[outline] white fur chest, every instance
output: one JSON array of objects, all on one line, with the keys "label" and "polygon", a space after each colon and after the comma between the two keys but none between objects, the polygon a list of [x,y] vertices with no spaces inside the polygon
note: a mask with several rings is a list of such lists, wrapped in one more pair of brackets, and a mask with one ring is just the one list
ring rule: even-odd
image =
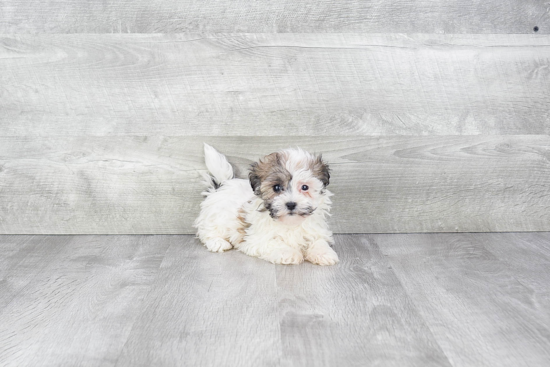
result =
[{"label": "white fur chest", "polygon": [[243,242],[236,247],[241,248],[245,248],[250,251],[257,247],[265,246],[268,243],[275,247],[279,244],[292,247],[298,250],[305,252],[310,244],[321,238],[332,242],[332,233],[328,228],[325,217],[328,213],[330,201],[327,197],[327,202],[321,203],[314,214],[305,218],[299,225],[286,224],[271,218],[268,211],[262,209],[262,199],[256,199],[246,204],[243,208],[246,214],[246,221],[252,225],[247,228],[245,237]]}]

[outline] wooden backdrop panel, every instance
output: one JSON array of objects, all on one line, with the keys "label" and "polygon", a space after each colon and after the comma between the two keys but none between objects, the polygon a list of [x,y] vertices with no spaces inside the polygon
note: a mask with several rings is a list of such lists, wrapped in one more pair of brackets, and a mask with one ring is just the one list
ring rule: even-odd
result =
[{"label": "wooden backdrop panel", "polygon": [[297,1],[291,0],[271,1],[267,0],[179,1],[147,0],[131,1],[127,0],[115,1],[70,0],[58,1],[24,0],[5,0],[0,3],[0,33],[159,33],[192,32],[291,32],[299,33],[318,32],[359,32],[382,33],[400,32],[421,33],[530,33],[537,24],[541,33],[550,33],[550,18],[546,2],[541,0],[502,0],[497,2],[481,0],[449,0],[444,2],[429,0],[406,1],[362,0],[309,0]]},{"label": "wooden backdrop panel", "polygon": [[146,233],[161,234],[194,233],[191,225],[199,210],[201,188],[199,171],[204,170],[202,142],[206,141],[225,153],[243,175],[251,162],[263,155],[285,147],[300,146],[313,152],[322,152],[332,168],[332,181],[329,187],[335,194],[331,226],[335,232],[344,233],[356,232],[539,231],[550,230],[550,136],[516,136],[346,137],[160,137],[0,137],[0,233],[89,233],[122,234]]},{"label": "wooden backdrop panel", "polygon": [[138,35],[77,34],[73,35],[4,35],[0,40],[0,136],[135,135],[282,136],[389,135],[550,134],[550,67],[550,36],[512,35],[291,34]]}]

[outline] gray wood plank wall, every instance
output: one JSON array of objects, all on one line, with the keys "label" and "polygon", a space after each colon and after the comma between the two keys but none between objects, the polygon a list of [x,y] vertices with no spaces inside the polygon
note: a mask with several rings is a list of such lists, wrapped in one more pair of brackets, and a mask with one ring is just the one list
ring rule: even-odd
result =
[{"label": "gray wood plank wall", "polygon": [[386,35],[352,34],[122,35],[79,35],[27,35],[3,36],[0,44],[1,136],[58,135],[234,135],[394,135],[550,134],[549,89],[550,36],[516,35]]},{"label": "gray wood plank wall", "polygon": [[376,0],[309,0],[297,1],[291,0],[269,1],[242,0],[204,1],[123,0],[117,1],[69,0],[57,1],[5,0],[0,3],[0,33],[166,33],[189,32],[281,32],[308,33],[321,32],[418,33],[530,33],[537,24],[540,32],[550,33],[548,3],[542,0],[505,0],[497,1],[475,0],[450,0],[446,1],[424,0],[411,1],[403,0],[394,1]]},{"label": "gray wood plank wall", "polygon": [[198,212],[201,188],[198,172],[203,169],[201,142],[215,144],[245,174],[247,165],[262,155],[292,145],[323,152],[335,171],[330,188],[335,192],[332,228],[339,233],[360,232],[527,231],[550,230],[550,19],[550,11],[542,1],[507,0],[497,4],[476,0],[455,0],[442,5],[433,1],[401,2],[367,1],[245,2],[220,2],[206,6],[193,2],[105,2],[100,6],[90,1],[31,2],[10,0],[0,2],[0,121],[0,233],[192,233],[191,223]]},{"label": "gray wood plank wall", "polygon": [[0,178],[0,231],[4,233],[194,233],[191,225],[198,212],[202,188],[199,172],[205,169],[202,154],[202,142],[206,141],[225,153],[243,175],[252,161],[281,147],[300,146],[313,152],[322,152],[332,168],[332,182],[329,187],[335,193],[331,226],[338,233],[373,232],[537,231],[547,229],[550,222],[550,136],[526,135],[521,136],[331,137],[221,137],[14,137],[0,138]]}]

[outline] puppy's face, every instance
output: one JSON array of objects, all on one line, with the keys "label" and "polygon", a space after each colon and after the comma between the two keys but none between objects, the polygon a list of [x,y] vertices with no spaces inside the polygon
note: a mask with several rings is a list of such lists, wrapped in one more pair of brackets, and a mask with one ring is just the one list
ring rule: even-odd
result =
[{"label": "puppy's face", "polygon": [[289,225],[298,225],[315,211],[325,195],[325,187],[329,184],[330,174],[328,165],[322,161],[321,156],[314,156],[300,149],[288,149],[268,155],[256,163],[252,164],[249,178],[254,193],[264,201],[265,210],[268,210],[272,218]]}]

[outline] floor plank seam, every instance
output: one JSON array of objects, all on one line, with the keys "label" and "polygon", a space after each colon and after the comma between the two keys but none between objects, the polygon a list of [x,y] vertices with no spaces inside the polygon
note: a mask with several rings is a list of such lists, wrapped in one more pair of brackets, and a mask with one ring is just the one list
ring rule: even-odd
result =
[{"label": "floor plank seam", "polygon": [[276,266],[281,266],[273,264],[272,266],[274,274],[275,287],[275,291],[277,315],[277,326],[279,338],[279,349],[278,362],[278,366],[282,366],[283,354],[284,353],[283,340],[281,324],[282,319],[281,316],[280,298],[279,297],[280,294],[277,276],[277,270]]},{"label": "floor plank seam", "polygon": [[388,263],[391,267],[391,271],[397,280],[399,284],[407,296],[417,314],[423,321],[425,325],[430,332],[432,338],[439,348],[440,352],[445,356],[448,362],[452,366],[457,366],[453,362],[436,337],[433,330],[431,326],[423,315],[414,298],[410,294],[408,289],[403,284],[402,280],[394,269],[394,264],[392,261],[391,255],[385,253],[381,246],[379,246],[372,236],[368,235],[366,237],[368,241],[378,248],[380,252],[387,259]]},{"label": "floor plank seam", "polygon": [[[166,247],[166,250],[164,251],[163,260],[159,264],[156,274],[151,281],[148,292],[144,296],[140,303],[140,308],[144,304],[153,290],[153,286],[158,278],[162,267],[166,259],[166,255],[171,247],[179,244],[173,244]],[[113,365],[113,366],[117,366],[120,358],[131,336],[135,326],[138,319],[141,314],[139,311],[136,315],[131,327],[128,332],[126,339],[124,343],[121,347],[117,357]],[[185,235],[185,237],[190,237],[189,235]]]},{"label": "floor plank seam", "polygon": [[[511,275],[515,281],[526,289],[533,290],[532,286],[520,279],[517,275],[517,270],[515,265],[509,261],[503,258],[494,252],[489,249],[484,243],[481,243],[481,246],[489,253],[499,262],[503,264],[507,269],[512,269],[513,271]],[[550,335],[550,325],[542,323],[541,324],[547,332],[547,335]],[[545,337],[544,335],[540,335],[541,339]],[[550,357],[550,350],[547,355]]]}]

